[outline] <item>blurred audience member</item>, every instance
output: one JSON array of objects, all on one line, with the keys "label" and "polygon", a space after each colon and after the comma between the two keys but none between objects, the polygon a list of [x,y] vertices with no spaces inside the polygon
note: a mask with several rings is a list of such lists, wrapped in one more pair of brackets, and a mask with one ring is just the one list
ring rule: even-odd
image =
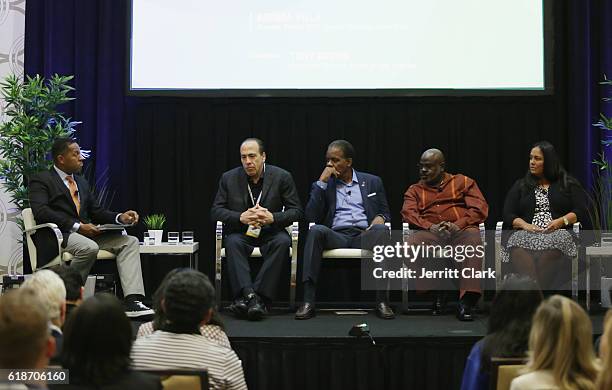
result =
[{"label": "blurred audience member", "polygon": [[494,298],[491,307],[487,335],[473,346],[465,366],[461,389],[466,390],[484,390],[489,388],[491,364],[491,357],[526,357],[532,317],[542,300],[542,294],[536,282],[528,277],[521,277],[517,275],[509,275]]},{"label": "blurred audience member", "polygon": [[115,296],[105,293],[101,293],[87,299],[76,309],[66,323],[65,330],[64,350],[62,357],[62,366],[70,372],[70,385],[58,385],[62,389],[102,389],[106,390],[117,389],[161,389],[161,382],[158,376],[134,371],[130,369],[130,352],[132,344],[132,330],[130,322],[124,311],[124,306]]},{"label": "blurred audience member", "polygon": [[608,390],[612,389],[612,314],[612,310],[608,310],[605,315],[603,327],[603,333],[599,341],[599,356],[601,360],[601,369],[597,381],[597,390]]},{"label": "blurred audience member", "polygon": [[138,338],[134,343],[132,350],[133,367],[137,369],[164,369],[179,368],[208,370],[209,384],[212,389],[246,389],[242,365],[234,351],[220,346],[200,334],[200,327],[208,323],[212,315],[215,293],[214,289],[208,278],[203,273],[193,270],[183,270],[170,277],[167,283],[161,305],[165,318],[160,329],[145,337]]},{"label": "blurred audience member", "polygon": [[48,324],[49,318],[47,309],[33,289],[23,287],[16,290],[12,290],[0,296],[0,368],[4,369],[15,368],[27,368],[38,369],[46,367],[55,350],[55,339],[50,336]]},{"label": "blurred audience member", "polygon": [[62,328],[65,320],[66,308],[66,291],[63,280],[54,272],[49,270],[39,270],[23,283],[22,288],[30,288],[34,290],[45,307],[47,311],[50,322],[49,326],[51,331],[51,335],[55,338],[56,345],[55,354],[51,359],[51,364],[59,364],[62,351],[62,343],[63,335]]},{"label": "blurred audience member", "polygon": [[511,384],[511,390],[536,389],[577,389],[584,390],[595,389],[595,381],[598,373],[598,369],[593,350],[591,321],[585,311],[575,302],[565,297],[558,295],[553,295],[542,303],[534,315],[529,341],[530,356],[527,366],[527,373],[514,379]]},{"label": "blurred audience member", "polygon": [[[186,268],[178,268],[172,270],[166,274],[160,285],[153,296],[153,307],[155,311],[154,320],[143,324],[139,327],[137,334],[137,338],[151,334],[156,330],[161,329],[166,320],[161,303],[164,296],[164,291],[167,285],[168,280],[177,273]],[[212,341],[226,348],[232,348],[227,336],[221,319],[216,310],[213,310],[210,322],[200,327],[200,333]]]},{"label": "blurred audience member", "polygon": [[66,289],[66,318],[68,318],[71,312],[82,302],[84,290],[83,284],[84,285],[81,275],[76,269],[66,266],[62,266],[54,269],[53,271],[57,273],[63,281]]}]

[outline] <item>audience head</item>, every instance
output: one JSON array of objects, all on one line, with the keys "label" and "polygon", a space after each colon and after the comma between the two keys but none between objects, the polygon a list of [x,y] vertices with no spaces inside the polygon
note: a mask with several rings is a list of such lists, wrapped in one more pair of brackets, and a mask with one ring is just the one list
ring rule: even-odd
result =
[{"label": "audience head", "polygon": [[601,369],[597,381],[597,389],[604,390],[612,389],[612,310],[608,310],[605,316],[603,326],[603,333],[600,340],[599,349],[599,354],[601,361]]},{"label": "audience head", "polygon": [[529,371],[544,370],[550,370],[558,386],[564,389],[584,389],[593,388],[597,372],[592,342],[592,329],[590,319],[583,309],[575,302],[565,297],[559,295],[555,295],[542,302],[535,314],[529,339],[530,358],[528,364]]},{"label": "audience head", "polygon": [[65,319],[66,301],[66,291],[63,280],[54,272],[49,270],[40,270],[33,273],[32,277],[28,279],[23,283],[22,287],[32,288],[36,292],[47,311],[50,321],[55,325],[59,327],[63,325]]},{"label": "audience head", "polygon": [[77,303],[82,301],[84,288],[82,278],[80,274],[75,268],[66,266],[62,266],[53,270],[57,273],[64,283],[66,291],[66,301],[72,303]]},{"label": "audience head", "polygon": [[[531,327],[532,317],[543,299],[542,293],[536,281],[527,276],[512,274],[505,279],[492,301],[490,313],[488,333],[493,333],[505,329],[512,323],[516,323],[526,327],[526,332],[525,336],[527,336]],[[527,343],[527,337],[523,340]]]},{"label": "audience head", "polygon": [[337,173],[338,177],[344,180],[350,180],[349,174],[352,176],[352,167],[355,151],[351,143],[345,140],[335,140],[330,143],[326,152],[326,161],[328,167],[333,167]]},{"label": "audience head", "polygon": [[165,321],[165,315],[162,306],[162,301],[164,297],[164,292],[168,284],[168,281],[177,273],[187,269],[185,268],[175,268],[168,272],[165,276],[161,282],[159,286],[153,295],[153,308],[155,312],[153,323],[154,330],[161,329]]},{"label": "audience head", "polygon": [[527,355],[528,341],[532,318],[538,306],[542,300],[542,294],[536,282],[527,276],[509,275],[502,284],[491,305],[487,336],[484,339],[482,347],[482,366],[484,371],[490,371],[490,357],[518,357]]},{"label": "audience head", "polygon": [[81,171],[83,164],[83,158],[78,144],[74,139],[65,137],[63,138],[59,138],[54,141],[51,152],[54,163],[59,169],[68,174],[77,173]]},{"label": "audience head", "polygon": [[[162,301],[164,297],[164,293],[170,279],[176,274],[190,268],[176,268],[168,272],[153,295],[153,306],[155,313],[153,324],[153,329],[156,330],[162,329],[165,322],[166,322],[166,317],[162,305]],[[224,326],[222,321],[216,310],[213,310],[209,323],[210,324],[220,326],[223,330]]]},{"label": "audience head", "polygon": [[438,149],[427,149],[422,155],[418,164],[419,172],[419,176],[422,181],[429,185],[436,185],[440,183],[445,172],[445,158],[443,153]]},{"label": "audience head", "polygon": [[55,352],[55,340],[50,335],[48,324],[49,320],[47,308],[43,304],[34,290],[26,287],[10,291],[0,297],[0,368],[43,368],[47,366],[50,358]]},{"label": "audience head", "polygon": [[198,271],[188,269],[175,273],[167,282],[162,301],[162,307],[167,320],[162,329],[177,333],[199,333],[199,326],[209,321],[214,305],[214,289],[207,276]]},{"label": "audience head", "polygon": [[240,150],[241,162],[246,174],[250,177],[259,178],[263,172],[263,168],[266,158],[265,147],[263,141],[257,138],[247,138],[241,143]]},{"label": "audience head", "polygon": [[70,370],[71,383],[74,377],[76,382],[98,385],[110,383],[123,373],[127,371],[130,365],[130,354],[132,343],[132,330],[130,322],[126,315],[122,304],[115,296],[105,293],[101,293],[88,298],[75,310],[65,325],[62,357],[63,367]]}]

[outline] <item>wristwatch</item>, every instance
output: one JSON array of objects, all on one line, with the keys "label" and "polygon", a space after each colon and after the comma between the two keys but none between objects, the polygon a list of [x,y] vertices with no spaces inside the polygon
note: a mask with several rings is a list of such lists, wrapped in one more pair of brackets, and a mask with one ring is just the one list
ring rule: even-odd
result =
[{"label": "wristwatch", "polygon": [[567,217],[563,216],[563,219],[562,217],[565,226],[568,226],[569,224],[569,219],[568,221]]}]

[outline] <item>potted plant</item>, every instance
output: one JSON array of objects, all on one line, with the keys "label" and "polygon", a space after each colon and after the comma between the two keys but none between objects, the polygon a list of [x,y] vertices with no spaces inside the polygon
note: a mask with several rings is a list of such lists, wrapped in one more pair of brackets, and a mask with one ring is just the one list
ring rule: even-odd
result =
[{"label": "potted plant", "polygon": [[166,217],[162,214],[152,214],[144,217],[144,222],[148,230],[150,237],[154,237],[155,245],[161,245],[163,237],[163,227],[166,221]]},{"label": "potted plant", "polygon": [[[74,128],[79,122],[74,122],[66,118],[57,110],[58,106],[74,99],[67,95],[74,89],[67,83],[74,77],[56,75],[46,80],[38,75],[33,77],[27,76],[24,81],[14,75],[9,75],[0,85],[1,94],[6,103],[6,109],[7,121],[0,125],[0,154],[3,158],[0,162],[0,179],[4,181],[4,186],[12,201],[20,211],[29,207],[27,185],[29,177],[38,172],[50,169],[52,162],[48,155],[54,140],[58,138],[71,136],[74,132]],[[23,229],[22,219],[18,218],[18,224]]]},{"label": "potted plant", "polygon": [[[601,232],[601,245],[609,246],[612,245],[612,163],[609,156],[602,150],[597,159],[592,162],[597,168],[593,193],[593,199],[594,209],[592,214],[593,224],[593,228],[597,231]],[[604,148],[612,146],[612,117],[607,117],[601,112],[599,120],[593,125],[602,132],[602,148]],[[604,81],[601,82],[602,85],[612,86],[612,81],[604,77]],[[612,101],[612,97],[604,97],[603,100],[607,102]]]}]

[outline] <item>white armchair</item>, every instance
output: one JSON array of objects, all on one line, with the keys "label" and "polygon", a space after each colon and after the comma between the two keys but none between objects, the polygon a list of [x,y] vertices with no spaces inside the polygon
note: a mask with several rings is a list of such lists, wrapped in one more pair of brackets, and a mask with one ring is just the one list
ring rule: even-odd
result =
[{"label": "white armchair", "polygon": [[[408,294],[409,290],[409,284],[407,279],[402,279],[402,305],[405,312],[410,311],[409,304]],[[487,245],[486,236],[486,228],[484,223],[479,223],[479,229],[481,240],[485,248],[485,254]],[[402,238],[405,243],[412,232],[413,232],[410,228],[409,224],[404,222],[402,226]],[[486,256],[483,257],[481,265],[481,269],[484,270],[486,265]],[[496,275],[497,278],[497,272]]]},{"label": "white armchair", "polygon": [[[502,258],[501,253],[502,245],[501,240],[503,229],[503,222],[499,221],[496,225],[495,238],[495,263],[496,285],[496,291],[499,291],[499,289],[503,280],[502,275]],[[578,303],[578,282],[579,284],[578,275],[579,271],[578,264],[580,250],[580,246],[578,244],[576,256],[571,258],[571,281],[572,299]],[[580,223],[577,222],[572,225],[573,231],[578,238],[580,235]],[[590,267],[589,263],[586,263],[586,270],[585,268],[586,275],[590,275]]]},{"label": "white armchair", "polygon": [[[24,229],[26,237],[27,247],[32,270],[33,273],[38,268],[37,255],[37,249],[31,237],[40,229],[51,229],[54,233],[57,239],[58,255],[46,264],[39,268],[48,268],[56,266],[64,262],[70,261],[73,257],[70,253],[64,251],[61,245],[63,240],[62,233],[55,223],[51,223],[37,224],[36,222],[31,208],[27,208],[22,211],[22,216],[24,223]],[[115,259],[116,257],[113,253],[103,250],[99,250],[97,258],[106,260]]]},{"label": "white armchair", "polygon": [[[290,309],[294,310],[295,304],[297,270],[297,254],[299,230],[299,222],[293,222],[292,225],[287,226],[286,229],[291,238],[291,245],[289,249],[290,263],[289,300]],[[225,249],[222,244],[223,236],[223,223],[218,220],[216,224],[215,253],[215,279],[216,301],[217,307],[219,307],[221,300],[222,278],[222,259],[226,257]],[[255,247],[250,256],[252,258],[262,258],[261,252],[259,247]]]}]

